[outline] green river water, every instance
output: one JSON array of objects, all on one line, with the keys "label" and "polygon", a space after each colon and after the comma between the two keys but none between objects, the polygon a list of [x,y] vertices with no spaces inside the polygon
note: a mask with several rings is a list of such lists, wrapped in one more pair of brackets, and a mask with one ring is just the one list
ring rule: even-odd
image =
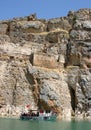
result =
[{"label": "green river water", "polygon": [[91,130],[91,122],[89,121],[24,121],[16,119],[10,119],[0,118],[0,130]]}]

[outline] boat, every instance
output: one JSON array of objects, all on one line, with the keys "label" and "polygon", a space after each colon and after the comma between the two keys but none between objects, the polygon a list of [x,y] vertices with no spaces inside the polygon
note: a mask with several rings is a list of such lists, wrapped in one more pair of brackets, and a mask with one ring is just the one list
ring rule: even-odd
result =
[{"label": "boat", "polygon": [[41,111],[35,110],[31,110],[27,113],[23,113],[20,115],[20,119],[23,120],[40,120],[51,121],[56,120],[57,115],[58,114],[52,111],[47,111],[39,110]]}]

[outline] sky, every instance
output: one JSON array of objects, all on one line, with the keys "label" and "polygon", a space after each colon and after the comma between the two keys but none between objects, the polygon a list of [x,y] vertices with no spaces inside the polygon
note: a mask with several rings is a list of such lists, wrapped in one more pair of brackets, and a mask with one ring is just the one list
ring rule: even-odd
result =
[{"label": "sky", "polygon": [[81,8],[91,8],[91,0],[0,0],[0,20],[13,19],[11,18],[20,17],[28,16],[28,15],[36,13],[37,14],[37,18],[43,18],[47,19],[60,17],[65,16],[67,15],[70,10],[72,10],[76,11],[80,9]]}]

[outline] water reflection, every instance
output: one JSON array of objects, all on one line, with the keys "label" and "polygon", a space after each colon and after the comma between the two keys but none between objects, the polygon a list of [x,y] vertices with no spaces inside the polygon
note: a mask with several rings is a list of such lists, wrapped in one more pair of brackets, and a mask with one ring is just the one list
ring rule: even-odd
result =
[{"label": "water reflection", "polygon": [[54,122],[50,121],[23,121],[15,119],[4,119],[0,118],[0,130],[91,130],[91,122],[87,121],[74,121],[76,120],[70,121],[58,121]]}]

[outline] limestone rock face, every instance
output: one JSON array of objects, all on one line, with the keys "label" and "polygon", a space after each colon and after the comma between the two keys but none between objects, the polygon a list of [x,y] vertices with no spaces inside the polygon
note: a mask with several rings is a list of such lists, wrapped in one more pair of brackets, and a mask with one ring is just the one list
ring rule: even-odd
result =
[{"label": "limestone rock face", "polygon": [[[35,15],[28,16],[23,18],[15,18],[11,20],[4,21],[0,21],[0,116],[19,116],[22,111],[26,112],[30,109],[39,109],[52,110],[58,113],[60,118],[64,118],[69,119],[73,116],[85,118],[91,118],[91,94],[90,96],[91,88],[91,9],[81,9],[76,12],[70,11],[66,17],[51,19],[49,20],[37,19]],[[26,107],[30,105],[30,108]]]}]

